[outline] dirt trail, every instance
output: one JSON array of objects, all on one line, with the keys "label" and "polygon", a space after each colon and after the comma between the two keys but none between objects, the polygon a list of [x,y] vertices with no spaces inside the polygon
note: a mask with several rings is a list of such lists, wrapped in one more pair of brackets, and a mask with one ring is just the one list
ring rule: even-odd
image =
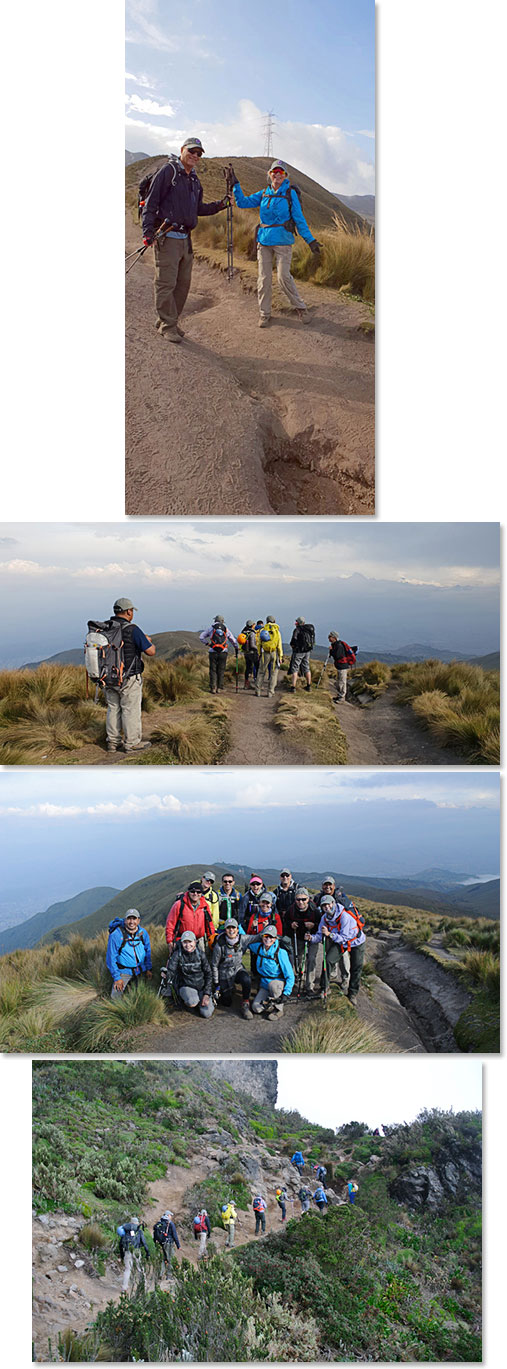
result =
[{"label": "dirt trail", "polygon": [[[371,321],[367,306],[345,300],[337,291],[302,282],[301,290],[311,312],[311,323],[305,326],[282,305],[275,286],[273,319],[269,329],[259,330],[256,296],[205,262],[194,261],[191,292],[181,321],[186,334],[181,347],[167,342],[156,332],[153,299],[153,264],[151,251],[141,258],[126,280],[126,511],[130,514],[166,515],[363,514],[374,513],[374,345],[362,326]],[[127,215],[127,251],[139,245],[139,233]]]},{"label": "dirt trail", "polygon": [[225,765],[299,765],[312,763],[309,751],[298,745],[291,745],[288,739],[274,725],[274,717],[281,697],[285,697],[286,691],[277,689],[273,697],[269,698],[264,694],[257,698],[253,690],[244,690],[241,683],[239,693],[228,699],[231,723],[231,745],[223,760]]},{"label": "dirt trail", "polygon": [[467,765],[467,760],[452,748],[440,746],[419,724],[409,707],[399,707],[395,702],[397,691],[396,686],[389,686],[385,693],[365,707],[351,702],[336,705],[338,719],[347,739],[347,764],[356,766],[383,765]]}]

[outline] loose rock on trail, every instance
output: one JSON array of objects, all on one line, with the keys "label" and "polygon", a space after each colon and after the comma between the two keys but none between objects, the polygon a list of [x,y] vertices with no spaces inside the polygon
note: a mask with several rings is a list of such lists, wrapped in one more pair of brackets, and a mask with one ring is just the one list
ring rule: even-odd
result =
[{"label": "loose rock on trail", "polygon": [[[153,296],[153,264],[151,251],[140,259],[126,281],[126,513],[151,515],[372,514],[374,510],[374,348],[372,338],[364,329],[372,323],[367,305],[346,300],[339,291],[301,282],[301,291],[312,313],[308,326],[280,303],[276,286],[271,327],[259,331],[256,295],[244,288],[238,276],[232,283],[206,262],[194,261],[191,289],[181,321],[186,336],[180,346],[167,341],[156,332]],[[127,215],[127,251],[138,244],[138,232]]]}]

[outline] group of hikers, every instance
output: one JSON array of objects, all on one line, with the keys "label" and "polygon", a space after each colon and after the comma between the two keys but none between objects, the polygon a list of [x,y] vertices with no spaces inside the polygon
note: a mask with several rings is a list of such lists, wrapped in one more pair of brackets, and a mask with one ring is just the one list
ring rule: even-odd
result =
[{"label": "group of hikers", "polygon": [[[331,979],[355,1008],[360,985],[365,949],[364,919],[351,899],[337,885],[333,875],[325,875],[319,892],[312,897],[308,889],[295,881],[289,868],[283,867],[276,890],[268,890],[261,875],[253,872],[243,895],[235,886],[235,875],[226,871],[217,890],[215,872],[209,869],[178,895],[168,912],[165,929],[169,960],[161,972],[160,995],[187,1010],[210,1019],[217,1004],[230,1009],[236,990],[241,998],[240,1016],[249,1021],[256,1015],[279,1018],[291,996],[327,999]],[[151,941],[136,908],[129,908],[124,916],[110,921],[106,963],[112,977],[111,998],[116,999],[143,977],[152,978]]]},{"label": "group of hikers", "polygon": [[139,187],[139,206],[142,213],[143,248],[154,245],[155,269],[154,291],[155,295],[156,327],[162,337],[174,344],[181,344],[184,334],[180,320],[190,288],[193,260],[191,232],[197,227],[198,217],[209,217],[231,208],[231,192],[236,205],[243,209],[259,209],[259,221],[255,235],[258,270],[259,327],[270,325],[272,305],[272,269],[275,261],[278,284],[296,317],[302,324],[310,321],[309,309],[300,294],[290,269],[293,245],[298,233],[308,244],[313,254],[318,258],[322,248],[308,226],[302,210],[300,188],[291,183],[286,163],[277,158],[268,170],[266,186],[250,195],[245,195],[232,166],[227,167],[226,178],[227,193],[220,200],[204,203],[202,186],[196,168],[205,151],[199,137],[189,137],[184,140],[179,156],[173,153],[155,174],[143,177]]},{"label": "group of hikers", "polygon": [[[142,677],[144,669],[143,655],[154,658],[157,650],[151,639],[133,620],[136,610],[130,598],[120,597],[114,603],[112,617],[105,621],[89,620],[84,650],[87,680],[104,688],[106,703],[106,742],[108,751],[138,752],[150,749],[151,742],[142,740]],[[253,691],[258,698],[264,689],[269,698],[274,695],[284,654],[280,628],[272,614],[255,621],[249,618],[236,637],[226,624],[223,615],[217,614],[208,628],[200,633],[200,640],[208,649],[210,694],[218,694],[224,690],[229,645],[233,649],[237,665],[240,649],[244,657],[244,689]],[[298,615],[290,641],[291,655],[288,671],[289,689],[295,693],[299,676],[305,680],[307,693],[311,690],[310,656],[315,644],[315,627]],[[336,669],[337,703],[346,701],[348,670],[356,664],[357,646],[350,647],[334,630],[328,633],[328,656],[321,673],[331,661]]]},{"label": "group of hikers", "polygon": [[[134,1271],[140,1274],[142,1269],[142,1260],[148,1261],[151,1257],[144,1233],[144,1224],[136,1217],[131,1217],[117,1227],[119,1242],[119,1253],[124,1269],[122,1289],[127,1291]],[[165,1278],[171,1279],[171,1267],[174,1249],[180,1250],[180,1242],[172,1210],[166,1209],[153,1225],[153,1241],[160,1249],[163,1260]],[[316,1182],[314,1192],[310,1186],[302,1182],[297,1195],[302,1215],[308,1212],[313,1202],[320,1213],[325,1216],[328,1206],[326,1187],[327,1168],[320,1162],[312,1166]],[[212,1229],[208,1211],[203,1207],[197,1211],[192,1221],[193,1238],[199,1242],[198,1260],[204,1259],[207,1253],[207,1244]],[[234,1247],[238,1217],[233,1199],[229,1198],[221,1207],[220,1217],[226,1237],[224,1249],[229,1250]],[[255,1222],[255,1236],[266,1233],[266,1214],[268,1203],[265,1194],[257,1192],[252,1197],[252,1209]],[[275,1201],[280,1210],[280,1219],[283,1224],[286,1220],[287,1206],[291,1201],[294,1214],[294,1199],[288,1195],[286,1186],[279,1184],[275,1190]],[[345,1185],[349,1204],[354,1204],[359,1185],[351,1178]],[[296,1151],[291,1158],[291,1162],[302,1176],[305,1169],[305,1162],[301,1151]]]}]

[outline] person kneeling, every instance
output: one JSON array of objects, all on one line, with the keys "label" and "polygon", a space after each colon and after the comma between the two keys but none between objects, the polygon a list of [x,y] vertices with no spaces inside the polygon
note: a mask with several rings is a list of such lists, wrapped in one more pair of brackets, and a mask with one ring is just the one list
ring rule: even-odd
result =
[{"label": "person kneeling", "polygon": [[211,969],[204,952],[197,945],[196,938],[193,932],[185,931],[168,962],[166,983],[163,992],[163,996],[169,996],[173,987],[178,997],[188,1010],[199,1008],[200,1015],[207,1018],[214,1012],[214,1004],[211,995],[212,982]]},{"label": "person kneeling", "polygon": [[259,1014],[265,1007],[268,1012],[272,1011],[276,1015],[281,1016],[283,1012],[283,1000],[289,999],[294,983],[294,972],[287,951],[280,946],[275,926],[270,924],[265,929],[260,940],[251,942],[251,949],[257,956],[257,970],[260,980],[259,990],[252,1004],[253,1012]]},{"label": "person kneeling", "polygon": [[214,1000],[220,996],[220,1002],[225,1007],[231,1007],[235,984],[240,988],[242,996],[242,1016],[247,1019],[252,1019],[249,1000],[250,996],[251,980],[249,973],[243,968],[243,952],[253,939],[242,934],[236,919],[230,918],[223,931],[218,936],[213,947],[211,965]]}]

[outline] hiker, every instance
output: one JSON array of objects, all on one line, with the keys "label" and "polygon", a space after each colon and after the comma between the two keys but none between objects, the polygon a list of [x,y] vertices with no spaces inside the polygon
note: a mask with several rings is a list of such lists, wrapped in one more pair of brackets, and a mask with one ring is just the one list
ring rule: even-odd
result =
[{"label": "hiker", "polygon": [[355,1197],[358,1191],[358,1185],[355,1181],[349,1180],[347,1183],[347,1187],[349,1203],[351,1205],[355,1205]]},{"label": "hiker", "polygon": [[[215,215],[227,207],[229,201],[227,196],[216,202],[204,203],[202,186],[194,169],[204,152],[200,138],[190,137],[183,142],[179,158],[173,153],[154,176],[145,202],[142,217],[143,245],[154,243],[155,263],[155,307],[157,315],[157,329],[168,341],[180,344],[184,335],[179,322],[190,288],[193,259],[191,232],[196,226],[198,217]],[[167,231],[160,237],[154,238],[158,228],[167,222]]]},{"label": "hiker", "polygon": [[124,1271],[122,1286],[122,1291],[127,1292],[133,1269],[140,1275],[142,1268],[142,1252],[144,1252],[145,1260],[149,1260],[149,1250],[139,1219],[135,1217],[129,1219],[117,1228],[117,1233],[120,1237],[119,1244],[120,1259],[123,1261]]},{"label": "hiker", "polygon": [[215,929],[216,930],[219,924],[219,918],[220,900],[219,896],[213,887],[216,878],[213,871],[207,870],[201,877],[201,885],[204,897],[209,907]]},{"label": "hiker", "polygon": [[224,1229],[227,1233],[226,1248],[234,1248],[235,1225],[237,1220],[237,1214],[233,1202],[229,1200],[228,1204],[223,1205],[221,1211],[222,1221]]},{"label": "hiker", "polygon": [[329,875],[322,880],[321,889],[318,894],[315,895],[314,901],[317,907],[320,907],[322,899],[325,895],[335,898],[336,882],[333,876]]},{"label": "hiker", "polygon": [[322,1185],[319,1185],[313,1195],[313,1198],[320,1212],[324,1215],[327,1209],[328,1203],[327,1197],[324,1189]]},{"label": "hiker", "polygon": [[222,1006],[231,1007],[235,984],[239,987],[242,995],[241,1014],[244,1019],[253,1019],[250,1004],[251,977],[243,966],[243,954],[251,939],[241,934],[237,920],[231,917],[225,925],[224,930],[219,933],[214,944],[211,959],[211,971],[214,1002],[219,995]]},{"label": "hiker", "polygon": [[115,752],[123,748],[126,753],[148,750],[151,745],[149,741],[143,742],[141,713],[142,695],[143,654],[152,657],[156,655],[156,649],[151,640],[133,620],[135,607],[129,598],[119,598],[114,602],[112,624],[116,620],[121,626],[123,668],[121,684],[105,684],[106,711],[106,739],[108,752]]},{"label": "hiker", "polygon": [[256,966],[261,985],[252,1004],[252,1011],[258,1014],[265,1010],[268,1015],[272,1010],[274,1016],[282,1016],[284,1009],[283,1000],[289,999],[294,983],[294,972],[287,951],[279,945],[276,926],[268,923],[262,934],[262,938],[251,943],[251,951],[256,953]]},{"label": "hiker", "polygon": [[310,321],[307,307],[298,290],[290,271],[292,250],[297,232],[308,243],[315,256],[320,253],[321,245],[314,237],[306,222],[302,211],[299,188],[291,185],[286,164],[276,159],[268,170],[268,187],[249,196],[244,194],[232,168],[231,184],[236,204],[241,208],[260,207],[260,223],[256,232],[258,271],[258,300],[260,313],[259,326],[264,328],[270,324],[271,310],[273,257],[276,261],[278,285],[301,321],[305,323]]},{"label": "hiker", "polygon": [[302,1175],[304,1168],[305,1163],[302,1152],[300,1150],[296,1150],[291,1158],[291,1163],[297,1168],[300,1175]]},{"label": "hiker", "polygon": [[216,615],[210,627],[200,633],[200,640],[209,647],[209,688],[211,694],[223,693],[228,650],[228,641],[232,642],[237,657],[239,650],[239,645],[235,637],[225,625],[224,618],[220,615]]},{"label": "hiker", "polygon": [[247,932],[259,930],[257,926],[250,928],[248,926],[248,922],[252,914],[258,915],[259,909],[259,902],[261,894],[266,892],[266,887],[261,876],[255,873],[252,873],[247,889],[241,898],[238,913],[238,917],[243,923]]},{"label": "hiker", "polygon": [[346,970],[343,963],[344,952],[348,952],[350,959],[350,975],[347,992],[348,1001],[355,1008],[360,984],[365,948],[364,921],[349,899],[347,910],[337,894],[337,902],[329,895],[323,895],[320,906],[322,915],[318,930],[313,936],[309,934],[308,939],[314,942],[322,941],[326,942],[321,981],[321,996],[326,997],[330,973],[334,965],[338,965],[338,971],[341,975],[341,987],[344,993],[347,985]]},{"label": "hiker", "polygon": [[198,1260],[204,1259],[206,1253],[207,1238],[211,1236],[211,1227],[208,1215],[206,1209],[201,1209],[194,1218],[193,1223],[194,1238],[199,1240]]},{"label": "hiker", "polygon": [[301,1205],[302,1213],[303,1214],[309,1211],[310,1207],[310,1203],[312,1196],[311,1190],[302,1185],[298,1193],[298,1197]]},{"label": "hiker", "polygon": [[246,928],[246,935],[261,934],[269,923],[273,923],[276,928],[277,935],[282,938],[283,932],[282,922],[279,915],[274,909],[275,896],[271,891],[264,889],[260,893],[258,901],[254,900],[247,905],[248,918]]},{"label": "hiker", "polygon": [[184,894],[179,895],[171,907],[166,922],[165,935],[170,954],[183,932],[189,930],[193,932],[196,938],[199,948],[204,951],[206,947],[206,941],[212,946],[215,936],[215,930],[208,902],[204,897],[200,880],[190,881],[188,888]]},{"label": "hiker", "polygon": [[257,631],[256,638],[259,655],[259,661],[255,684],[256,697],[260,697],[263,682],[267,679],[267,697],[273,697],[277,682],[279,669],[283,663],[283,647],[280,629],[273,616],[268,615],[265,622]]},{"label": "hiker", "polygon": [[137,909],[132,908],[127,910],[123,918],[115,918],[109,924],[109,932],[106,957],[106,965],[112,977],[111,999],[120,999],[127,988],[134,981],[140,982],[141,975],[151,980],[152,976],[151,948],[149,934],[140,924],[140,914]]},{"label": "hiker", "polygon": [[[329,975],[330,981],[337,981],[348,982],[350,971],[350,958],[348,952],[344,950],[341,960],[337,963],[331,966]],[[326,896],[331,896],[336,903],[338,892],[343,896],[341,891],[337,891],[336,882],[333,876],[329,875],[324,877],[321,886],[321,890],[315,897],[314,901],[319,909],[321,907],[322,899]]]},{"label": "hiker", "polygon": [[329,644],[329,655],[337,669],[337,687],[336,702],[346,702],[347,688],[347,671],[356,664],[357,645],[352,647],[338,637],[335,632],[330,632],[328,636]]},{"label": "hiker", "polygon": [[258,1236],[260,1229],[264,1235],[266,1228],[266,1219],[265,1215],[267,1207],[267,1203],[263,1196],[259,1194],[253,1198],[253,1210],[255,1214],[255,1235]]},{"label": "hiker", "polygon": [[295,897],[296,885],[290,870],[286,867],[280,871],[280,883],[275,892],[275,903],[276,911],[284,921],[284,915],[292,905]]},{"label": "hiker", "polygon": [[238,642],[243,652],[245,662],[244,689],[251,688],[256,678],[259,661],[259,654],[255,626],[253,620],[248,619],[246,622],[242,632],[238,634]]},{"label": "hiker", "polygon": [[241,896],[239,892],[235,887],[235,880],[233,875],[229,872],[223,874],[220,890],[218,894],[219,902],[219,928],[223,927],[230,918],[238,913],[241,901]]},{"label": "hiker", "polygon": [[286,1206],[288,1202],[288,1195],[285,1187],[283,1188],[277,1188],[275,1195],[277,1203],[281,1210],[281,1218],[282,1224],[286,1219]]},{"label": "hiker", "polygon": [[161,996],[167,997],[171,996],[173,987],[177,996],[187,1010],[199,1009],[199,1014],[205,1018],[210,1018],[214,1011],[215,1006],[211,995],[212,987],[211,969],[204,951],[198,947],[194,932],[187,930],[182,933],[181,938],[168,961],[166,981],[161,990]]},{"label": "hiker", "polygon": [[326,1190],[326,1185],[325,1181],[327,1174],[327,1170],[325,1166],[321,1164],[315,1164],[314,1169],[318,1183]]},{"label": "hiker", "polygon": [[155,1224],[153,1228],[153,1239],[156,1244],[160,1245],[163,1255],[166,1277],[170,1278],[172,1254],[174,1245],[179,1250],[180,1244],[173,1218],[173,1214],[170,1210],[166,1210]]},{"label": "hiker", "polygon": [[295,619],[295,628],[290,641],[290,645],[292,649],[292,656],[289,668],[290,686],[291,692],[295,692],[298,673],[303,674],[306,679],[306,692],[311,690],[310,654],[315,644],[315,630],[312,624],[307,624],[302,616]]},{"label": "hiker", "polygon": [[[319,944],[307,941],[307,934],[317,932],[320,920],[319,910],[304,886],[297,886],[293,903],[284,915],[284,930],[289,937],[294,949],[294,939],[296,939],[297,954],[294,959],[298,962],[301,981],[304,973],[304,990],[309,995],[314,993],[319,953]],[[319,963],[318,971],[320,975],[321,968]]]}]

